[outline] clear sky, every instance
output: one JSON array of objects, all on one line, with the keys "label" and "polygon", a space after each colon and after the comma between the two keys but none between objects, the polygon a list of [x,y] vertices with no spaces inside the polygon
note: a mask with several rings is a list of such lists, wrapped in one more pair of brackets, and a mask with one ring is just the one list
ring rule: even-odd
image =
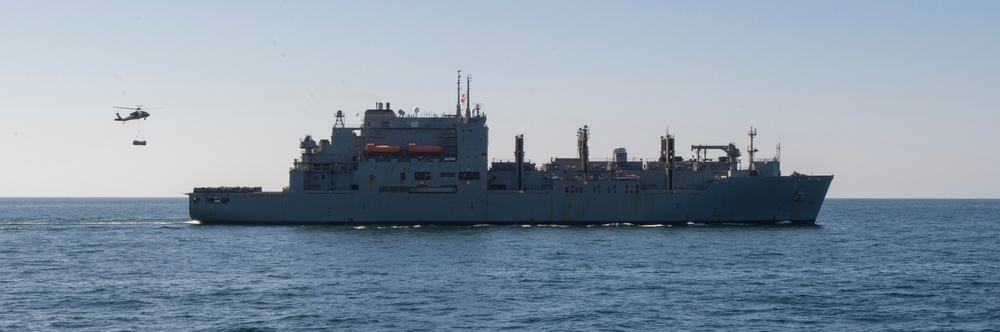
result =
[{"label": "clear sky", "polygon": [[[689,157],[689,145],[735,143],[745,149],[749,127],[757,127],[758,157],[771,157],[780,142],[783,171],[836,175],[829,197],[956,198],[1000,198],[1000,60],[1000,1],[300,1],[0,1],[0,197],[63,196],[178,196],[196,186],[258,186],[277,191],[285,185],[303,135],[329,136],[337,109],[348,113],[348,126],[361,123],[354,115],[381,102],[391,102],[394,108],[440,114],[454,110],[456,70],[472,75],[472,103],[481,103],[490,120],[491,159],[513,159],[513,136],[524,133],[526,157],[537,163],[575,155],[576,129],[589,124],[592,160],[610,158],[613,148],[626,147],[633,158],[656,158],[661,137],[667,130],[677,137],[679,155]],[[116,107],[142,105],[153,114],[140,124],[147,147],[131,146],[138,125],[113,121]]]}]

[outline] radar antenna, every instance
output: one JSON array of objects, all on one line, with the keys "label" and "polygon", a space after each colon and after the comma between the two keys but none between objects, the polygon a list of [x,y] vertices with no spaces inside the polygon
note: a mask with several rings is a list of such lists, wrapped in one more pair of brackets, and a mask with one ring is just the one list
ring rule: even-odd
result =
[{"label": "radar antenna", "polygon": [[336,128],[343,128],[345,127],[344,118],[344,114],[341,109],[336,112],[336,120],[334,126]]}]

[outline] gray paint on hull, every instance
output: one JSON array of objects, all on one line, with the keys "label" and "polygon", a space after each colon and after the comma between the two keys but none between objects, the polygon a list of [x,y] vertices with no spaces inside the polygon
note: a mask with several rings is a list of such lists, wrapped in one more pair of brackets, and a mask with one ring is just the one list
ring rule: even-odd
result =
[{"label": "gray paint on hull", "polygon": [[223,223],[394,225],[548,224],[583,225],[623,222],[639,224],[728,223],[773,223],[785,221],[809,223],[815,222],[833,176],[783,176],[779,177],[746,177],[718,180],[705,190],[687,191],[643,190],[624,185],[608,194],[608,186],[617,186],[622,181],[593,181],[585,184],[575,181],[556,182],[551,190],[518,192],[510,191],[488,191],[478,194],[459,192],[455,194],[363,193],[352,191],[296,194],[273,193],[226,194],[227,204],[206,204],[205,199],[219,194],[190,194],[192,202],[197,198],[202,202],[190,204],[191,217],[205,224]]}]

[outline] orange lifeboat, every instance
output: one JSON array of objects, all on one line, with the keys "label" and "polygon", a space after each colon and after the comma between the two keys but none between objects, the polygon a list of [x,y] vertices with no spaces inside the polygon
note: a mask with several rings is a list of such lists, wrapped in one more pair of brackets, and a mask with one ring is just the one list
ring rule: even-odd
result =
[{"label": "orange lifeboat", "polygon": [[443,147],[439,146],[421,146],[414,143],[409,143],[407,149],[409,153],[414,154],[439,154],[444,151]]},{"label": "orange lifeboat", "polygon": [[400,153],[402,149],[398,146],[380,145],[376,145],[373,143],[367,143],[364,150],[366,153],[379,154],[379,153],[386,154]]}]

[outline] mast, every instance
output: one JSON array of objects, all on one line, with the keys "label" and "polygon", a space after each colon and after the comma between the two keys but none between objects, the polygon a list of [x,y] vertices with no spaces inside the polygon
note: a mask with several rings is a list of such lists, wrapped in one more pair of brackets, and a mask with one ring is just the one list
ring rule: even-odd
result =
[{"label": "mast", "polygon": [[336,112],[336,120],[334,126],[334,128],[343,128],[345,127],[344,120],[344,114],[341,109]]},{"label": "mast", "polygon": [[675,166],[674,162],[675,150],[675,138],[668,134],[665,136],[661,136],[661,155],[660,160],[665,166],[667,174],[667,190],[673,190],[673,174]]},{"label": "mast", "polygon": [[589,176],[589,148],[588,144],[589,136],[589,130],[587,125],[586,125],[578,130],[578,152],[579,158],[581,162],[581,167],[583,174],[584,179],[587,179]]},{"label": "mast", "polygon": [[456,118],[460,118],[461,116],[461,70],[458,70],[457,81],[457,95],[456,114]]},{"label": "mast", "polygon": [[750,136],[749,157],[749,169],[751,176],[756,176],[756,169],[754,165],[754,154],[758,151],[754,147],[754,138],[757,134],[756,130],[752,126],[747,134]]},{"label": "mast", "polygon": [[523,189],[524,151],[523,145],[524,141],[523,134],[522,134],[515,137],[515,164],[516,170],[515,174],[516,178],[515,190],[520,193]]},{"label": "mast", "polygon": [[467,91],[464,97],[466,104],[466,118],[470,118],[471,116],[470,103],[470,91],[471,79],[471,75],[467,75]]}]

